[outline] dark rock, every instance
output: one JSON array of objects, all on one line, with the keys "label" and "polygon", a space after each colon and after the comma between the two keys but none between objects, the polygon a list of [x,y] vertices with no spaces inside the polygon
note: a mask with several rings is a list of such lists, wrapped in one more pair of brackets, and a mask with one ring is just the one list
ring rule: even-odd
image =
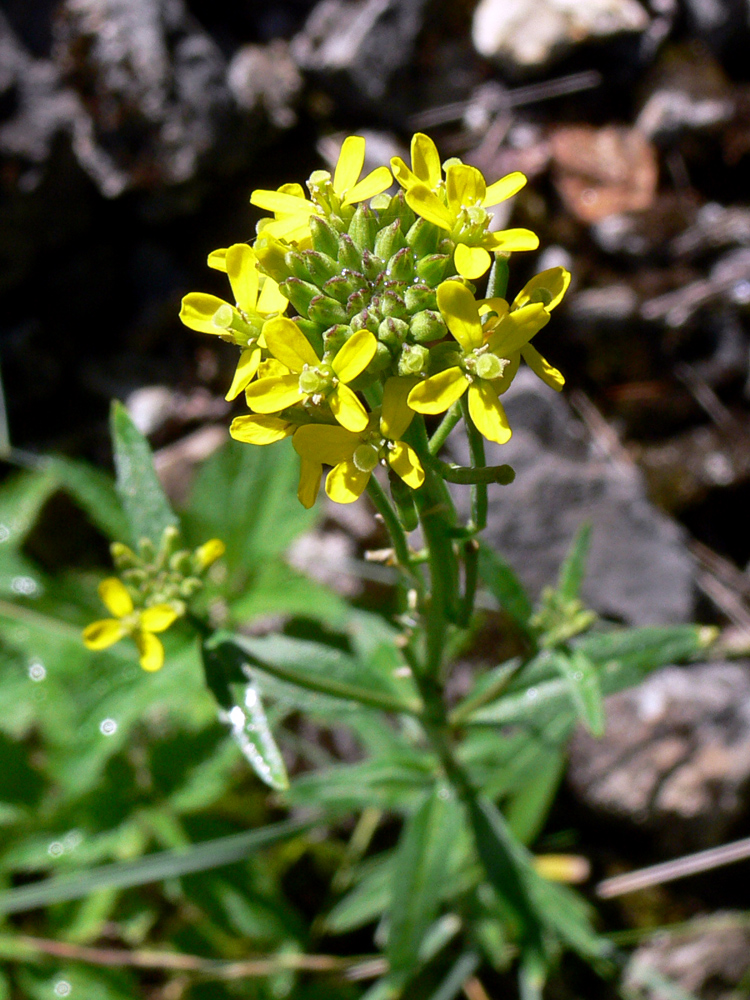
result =
[{"label": "dark rock", "polygon": [[737,1000],[746,993],[737,989],[745,984],[750,958],[750,932],[745,925],[744,914],[718,913],[705,920],[696,920],[694,929],[687,929],[678,935],[664,934],[639,947],[629,961],[624,978],[624,990],[636,1000],[668,1000],[675,995],[674,989],[656,984],[649,970],[653,970],[692,995],[710,1000]]},{"label": "dark rock", "polygon": [[656,833],[665,850],[682,851],[711,846],[721,842],[746,811],[750,786],[750,669],[747,663],[719,663],[682,668],[670,667],[661,670],[635,688],[608,697],[606,735],[599,741],[578,730],[571,743],[569,780],[577,796],[593,809],[617,819],[627,819]]},{"label": "dark rock", "polygon": [[[681,527],[647,501],[642,477],[633,467],[594,455],[583,426],[573,415],[566,401],[541,383],[529,370],[522,369],[504,400],[514,434],[508,445],[487,445],[487,464],[510,463],[518,474],[511,486],[490,488],[489,517],[485,538],[512,564],[535,595],[552,582],[577,529],[588,520],[594,527],[583,597],[599,614],[632,624],[666,623],[691,620],[694,606],[692,564]],[[458,501],[466,503],[465,488]]]}]

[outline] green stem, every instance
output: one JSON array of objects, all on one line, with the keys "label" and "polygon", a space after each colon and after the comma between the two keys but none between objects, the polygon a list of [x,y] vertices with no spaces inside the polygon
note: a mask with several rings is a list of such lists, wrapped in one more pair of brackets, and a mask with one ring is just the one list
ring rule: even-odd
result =
[{"label": "green stem", "polygon": [[429,452],[432,456],[436,456],[439,452],[453,429],[457,424],[461,417],[461,407],[459,402],[453,404],[446,413],[440,425],[430,439],[428,447]]},{"label": "green stem", "polygon": [[[465,393],[461,400],[472,464],[477,472],[486,470],[486,464],[484,442],[470,415],[467,397]],[[478,532],[486,528],[488,503],[487,483],[477,480],[472,484],[471,495],[473,526]],[[500,466],[499,469],[508,469],[508,466]]]},{"label": "green stem", "polygon": [[376,477],[372,474],[368,484],[367,491],[383,521],[392,541],[396,560],[411,585],[421,594],[424,588],[422,577],[413,568],[407,537],[405,532],[394,509]]},{"label": "green stem", "polygon": [[[433,459],[433,465],[440,473],[444,480],[458,484],[467,485],[478,485],[484,487],[484,509],[483,514],[485,523],[473,530],[482,530],[486,525],[486,485],[492,483],[507,485],[515,479],[515,473],[511,466],[506,464],[499,466],[487,466],[478,468],[459,466]],[[477,506],[474,497],[474,491],[472,491],[472,507]],[[479,500],[479,512],[482,516],[482,502]]]},{"label": "green stem", "polygon": [[463,547],[464,557],[464,595],[461,602],[457,623],[458,627],[467,628],[473,615],[478,578],[478,567],[479,547],[476,539],[470,539],[465,542]]}]

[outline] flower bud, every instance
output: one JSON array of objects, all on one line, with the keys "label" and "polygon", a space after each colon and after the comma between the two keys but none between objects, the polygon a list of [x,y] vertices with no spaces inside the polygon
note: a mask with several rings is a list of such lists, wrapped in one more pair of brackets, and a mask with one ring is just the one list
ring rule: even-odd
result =
[{"label": "flower bud", "polygon": [[211,564],[224,555],[226,548],[224,543],[221,539],[213,538],[197,548],[193,554],[194,565],[197,571],[201,572],[208,568]]},{"label": "flower bud", "polygon": [[377,282],[385,270],[385,264],[383,260],[368,250],[364,250],[362,257],[362,270],[365,275],[370,281]]},{"label": "flower bud", "polygon": [[349,235],[357,248],[361,251],[373,249],[378,226],[374,214],[365,203],[360,203],[356,210],[349,225]]},{"label": "flower bud", "polygon": [[437,309],[436,291],[425,284],[420,283],[411,285],[405,289],[403,294],[405,305],[410,313],[415,313],[426,309],[433,310]]},{"label": "flower bud", "polygon": [[335,275],[339,274],[340,268],[337,261],[333,258],[326,254],[312,250],[306,250],[301,252],[300,256],[302,257],[310,281],[320,287],[329,279]]},{"label": "flower bud", "polygon": [[298,278],[292,277],[282,283],[280,287],[283,295],[290,301],[293,306],[301,316],[307,317],[310,304],[313,298],[319,295],[319,289],[314,285]]},{"label": "flower bud", "polygon": [[297,251],[288,251],[284,257],[284,262],[291,276],[304,281],[310,281],[310,276],[301,253]]},{"label": "flower bud", "polygon": [[355,332],[362,329],[367,329],[376,334],[378,333],[379,325],[381,318],[378,311],[372,307],[365,309],[353,316],[350,322],[350,326]]},{"label": "flower bud", "polygon": [[375,254],[384,260],[389,260],[393,255],[406,246],[400,226],[400,221],[397,219],[390,224],[379,231],[375,240],[374,249]]},{"label": "flower bud", "polygon": [[380,310],[384,317],[390,316],[401,319],[408,317],[408,312],[403,298],[391,289],[387,289],[380,297]]},{"label": "flower bud", "polygon": [[180,597],[187,599],[193,596],[202,589],[203,585],[202,581],[196,577],[188,577],[180,583],[179,592]]},{"label": "flower bud", "polygon": [[322,219],[316,216],[311,216],[308,223],[311,233],[313,249],[330,257],[336,260],[339,250],[339,240],[338,235],[328,223]]},{"label": "flower bud", "polygon": [[413,250],[418,259],[436,252],[439,235],[438,227],[424,219],[420,217],[414,223],[406,234],[406,242]]},{"label": "flower bud", "polygon": [[317,295],[310,303],[308,309],[308,314],[309,318],[326,328],[332,325],[339,324],[345,324],[347,320],[347,315],[345,310],[341,303],[325,295]]},{"label": "flower bud", "polygon": [[398,362],[398,374],[402,376],[413,376],[425,373],[429,365],[430,357],[430,351],[425,347],[418,344],[416,345],[404,344]]},{"label": "flower bud", "polygon": [[148,537],[139,538],[138,547],[140,559],[144,562],[151,563],[154,561],[156,554],[154,543]]},{"label": "flower bud", "polygon": [[337,259],[340,267],[362,272],[362,255],[355,245],[352,239],[348,234],[343,233],[338,236],[338,250]]},{"label": "flower bud", "polygon": [[127,546],[120,542],[113,542],[110,547],[111,555],[116,567],[121,570],[132,568],[138,564],[138,558],[134,552]]},{"label": "flower bud", "polygon": [[445,276],[451,259],[449,255],[441,254],[433,254],[419,260],[416,266],[416,272],[419,278],[420,278],[429,285],[435,287],[442,281]]},{"label": "flower bud", "polygon": [[391,317],[387,317],[379,324],[377,337],[379,341],[395,351],[396,349],[400,348],[409,332],[409,325],[402,319]]},{"label": "flower bud", "polygon": [[372,296],[369,286],[353,292],[348,299],[346,303],[346,309],[349,316],[353,315],[367,308],[371,303]]},{"label": "flower bud", "polygon": [[387,265],[387,273],[392,280],[399,281],[412,281],[415,273],[415,259],[413,251],[408,247],[404,247],[391,257]]},{"label": "flower bud", "polygon": [[434,310],[423,310],[412,317],[410,323],[411,338],[418,343],[427,343],[440,340],[447,334],[447,327],[440,313]]},{"label": "flower bud", "polygon": [[337,274],[326,281],[322,287],[323,292],[341,303],[346,303],[351,295],[355,292],[366,288],[368,284],[367,280],[361,273],[348,270],[346,274]]},{"label": "flower bud", "polygon": [[323,337],[324,350],[326,354],[335,355],[354,332],[350,326],[342,324],[335,324],[330,327],[324,332]]},{"label": "flower bud", "polygon": [[375,355],[366,369],[367,375],[376,375],[386,371],[390,370],[393,364],[393,357],[388,347],[384,343],[378,342],[376,349]]}]

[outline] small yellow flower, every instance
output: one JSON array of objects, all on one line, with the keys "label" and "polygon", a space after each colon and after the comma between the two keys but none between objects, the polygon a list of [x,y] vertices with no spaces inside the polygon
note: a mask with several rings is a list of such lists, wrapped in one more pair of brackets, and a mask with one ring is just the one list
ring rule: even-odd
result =
[{"label": "small yellow flower", "polygon": [[[326,494],[337,503],[349,503],[355,501],[364,491],[376,466],[385,462],[413,489],[417,489],[424,483],[425,473],[416,452],[401,439],[415,415],[407,404],[407,397],[415,380],[393,377],[386,382],[381,413],[372,415],[367,427],[361,433],[353,433],[340,426],[316,424],[309,424],[299,428],[293,437],[293,444],[303,461],[300,493],[313,499],[304,506],[312,506],[321,479],[318,471],[313,493],[313,472],[323,463],[334,466],[326,478]],[[302,484],[305,473],[305,463],[307,463],[309,481],[303,491]]]},{"label": "small yellow flower", "polygon": [[253,191],[250,198],[251,204],[274,213],[274,218],[260,221],[259,234],[267,235],[283,240],[303,250],[309,243],[311,236],[309,226],[309,217],[318,211],[317,206],[306,198],[305,191],[299,183],[281,185],[276,191],[260,189]]},{"label": "small yellow flower", "polygon": [[426,135],[418,133],[413,136],[411,147],[411,170],[399,156],[391,160],[394,175],[405,191],[406,201],[415,213],[447,232],[456,243],[454,259],[458,273],[471,280],[481,277],[491,264],[490,251],[512,252],[537,249],[540,241],[534,233],[525,229],[513,229],[491,232],[487,229],[491,218],[486,210],[512,197],[526,184],[526,178],[521,172],[514,172],[488,186],[483,175],[478,169],[455,160],[448,161],[443,182],[438,151],[433,141]]},{"label": "small yellow flower", "polygon": [[279,317],[267,322],[262,329],[269,352],[287,369],[286,374],[276,374],[259,379],[247,387],[246,396],[250,409],[261,414],[274,414],[301,403],[317,406],[327,403],[336,420],[344,427],[353,432],[361,431],[367,426],[368,416],[363,405],[348,384],[359,376],[369,364],[377,350],[377,341],[372,333],[365,329],[356,332],[343,345],[329,363],[320,359],[298,326],[290,319]]},{"label": "small yellow flower", "polygon": [[202,573],[225,554],[226,546],[222,540],[215,538],[208,541],[196,549],[193,555],[196,571]]},{"label": "small yellow flower", "polygon": [[226,396],[226,400],[232,400],[251,382],[257,371],[263,346],[262,325],[270,317],[283,313],[288,302],[280,292],[278,284],[272,278],[264,277],[262,283],[256,253],[246,244],[234,244],[227,249],[214,251],[208,258],[209,266],[227,273],[236,301],[235,306],[213,295],[205,293],[190,293],[183,298],[180,318],[186,326],[197,331],[231,338],[236,343],[243,348],[232,384]]},{"label": "small yellow flower", "polygon": [[[537,370],[536,357],[550,370],[562,378],[532,347],[533,355],[529,351],[531,338],[549,322],[550,313],[540,301],[542,284],[521,292],[511,310],[504,299],[487,300],[484,304],[485,311],[493,313],[483,327],[479,306],[469,289],[457,281],[445,281],[439,287],[437,293],[438,306],[461,350],[457,363],[415,385],[408,397],[408,405],[418,412],[432,414],[444,412],[468,390],[469,412],[479,431],[489,440],[502,444],[508,441],[512,432],[499,396],[506,391],[517,371],[521,356],[532,357],[531,367]],[[561,299],[564,291],[547,298],[549,309]],[[563,283],[563,269],[559,267],[558,284]]]},{"label": "small yellow flower", "polygon": [[154,633],[162,632],[169,628],[180,615],[171,605],[164,603],[136,610],[129,592],[119,578],[113,577],[101,582],[98,589],[102,601],[114,617],[93,622],[83,630],[83,642],[90,650],[101,650],[107,648],[127,636],[132,636],[140,655],[140,663],[144,670],[155,671],[162,667],[164,660],[164,650],[161,642]]}]

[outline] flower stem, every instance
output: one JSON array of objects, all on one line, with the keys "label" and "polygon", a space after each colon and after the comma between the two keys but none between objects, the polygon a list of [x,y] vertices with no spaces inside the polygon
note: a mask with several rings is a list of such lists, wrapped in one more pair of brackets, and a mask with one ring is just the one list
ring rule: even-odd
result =
[{"label": "flower stem", "polygon": [[449,408],[439,426],[432,436],[429,441],[429,454],[436,457],[449,435],[461,418],[461,408],[460,403],[456,402]]},{"label": "flower stem", "polygon": [[[476,470],[485,469],[486,465],[484,443],[482,436],[477,429],[471,417],[465,393],[461,400],[472,464]],[[472,484],[471,492],[472,514],[473,525],[476,531],[480,531],[486,528],[488,503],[487,484],[478,480]],[[510,468],[502,465],[499,469]]]},{"label": "flower stem", "polygon": [[383,521],[392,541],[397,564],[402,570],[409,582],[421,595],[424,588],[424,583],[420,574],[413,568],[407,537],[394,509],[376,477],[372,474],[367,487],[368,493]]}]

